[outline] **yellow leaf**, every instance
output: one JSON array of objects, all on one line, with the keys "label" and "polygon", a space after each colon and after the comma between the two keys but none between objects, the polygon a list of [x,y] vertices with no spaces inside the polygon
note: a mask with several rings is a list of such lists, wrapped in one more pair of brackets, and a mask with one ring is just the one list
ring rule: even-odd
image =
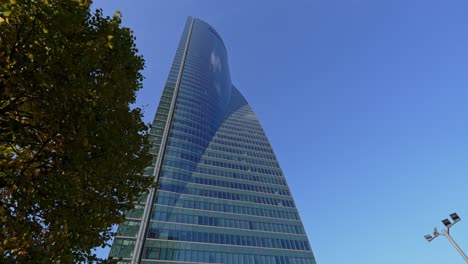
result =
[{"label": "yellow leaf", "polygon": [[7,10],[9,11],[3,11],[3,16],[5,17],[9,17],[11,15],[11,11]]},{"label": "yellow leaf", "polygon": [[47,34],[48,33],[48,29],[47,28],[43,28],[43,32]]},{"label": "yellow leaf", "polygon": [[111,41],[113,37],[112,35],[108,35],[107,37],[108,41]]}]

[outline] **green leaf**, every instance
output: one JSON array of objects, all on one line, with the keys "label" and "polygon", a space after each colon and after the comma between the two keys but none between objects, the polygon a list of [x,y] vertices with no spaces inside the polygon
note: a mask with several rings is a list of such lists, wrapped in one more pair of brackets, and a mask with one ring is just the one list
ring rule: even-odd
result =
[{"label": "green leaf", "polygon": [[[122,212],[132,207],[132,202],[151,185],[151,178],[143,176],[143,169],[152,163],[147,146],[146,125],[142,122],[140,112],[131,110],[137,92],[142,86],[143,58],[137,54],[134,37],[131,31],[122,27],[120,19],[115,20],[90,10],[90,1],[85,0],[75,1],[50,0],[42,1],[20,1],[12,8],[3,3],[1,44],[8,50],[0,58],[0,71],[2,86],[0,97],[0,185],[3,189],[0,193],[0,249],[5,240],[9,247],[1,249],[6,254],[0,254],[0,263],[30,263],[33,258],[35,263],[93,263],[91,249],[104,244],[111,236],[110,227],[123,221]],[[18,238],[16,246],[9,240],[14,237]]]}]

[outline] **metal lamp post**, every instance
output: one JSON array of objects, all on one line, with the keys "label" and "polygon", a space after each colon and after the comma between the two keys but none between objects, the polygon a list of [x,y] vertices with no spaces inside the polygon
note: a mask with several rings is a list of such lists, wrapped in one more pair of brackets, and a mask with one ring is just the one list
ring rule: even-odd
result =
[{"label": "metal lamp post", "polygon": [[424,236],[427,241],[430,242],[440,235],[441,235],[445,236],[452,244],[468,264],[468,258],[462,250],[456,243],[450,235],[449,233],[450,229],[453,225],[457,223],[461,220],[459,216],[455,213],[453,213],[449,215],[453,221],[453,222],[447,219],[442,220],[442,222],[446,227],[446,229],[442,229],[442,234],[438,232],[437,228],[434,228],[433,235],[426,235]]}]

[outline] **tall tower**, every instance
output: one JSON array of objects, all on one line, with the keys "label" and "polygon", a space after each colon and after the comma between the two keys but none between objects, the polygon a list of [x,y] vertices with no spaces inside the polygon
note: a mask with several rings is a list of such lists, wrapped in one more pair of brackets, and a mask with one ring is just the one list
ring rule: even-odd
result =
[{"label": "tall tower", "polygon": [[226,49],[218,33],[209,24],[189,16],[150,132],[151,151],[154,156],[153,164],[144,172],[154,179],[157,187],[141,198],[134,210],[126,213],[127,220],[119,226],[110,254],[114,258],[123,257],[122,263],[232,263],[255,264],[315,264],[314,257],[289,189],[271,146],[259,122],[244,97],[231,83]]}]

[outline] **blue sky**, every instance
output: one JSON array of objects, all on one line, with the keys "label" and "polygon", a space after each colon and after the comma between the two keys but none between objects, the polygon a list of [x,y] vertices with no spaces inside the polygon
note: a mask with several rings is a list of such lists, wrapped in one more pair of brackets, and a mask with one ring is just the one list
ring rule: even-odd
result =
[{"label": "blue sky", "polygon": [[144,87],[139,94],[137,105],[145,107],[145,122],[152,120],[187,16],[194,16],[208,22],[220,33],[227,47],[233,84],[244,94],[259,118],[274,148],[287,179],[309,237],[318,264],[407,264],[451,264],[464,263],[462,259],[443,236],[428,244],[423,237],[452,212],[458,212],[462,219],[452,230],[453,237],[461,247],[468,251],[468,44],[468,2],[464,0],[426,1],[391,0],[237,1],[200,0],[196,1],[121,1],[99,0],[93,4],[109,15],[120,9],[125,25],[133,29],[138,47],[146,60]]}]

